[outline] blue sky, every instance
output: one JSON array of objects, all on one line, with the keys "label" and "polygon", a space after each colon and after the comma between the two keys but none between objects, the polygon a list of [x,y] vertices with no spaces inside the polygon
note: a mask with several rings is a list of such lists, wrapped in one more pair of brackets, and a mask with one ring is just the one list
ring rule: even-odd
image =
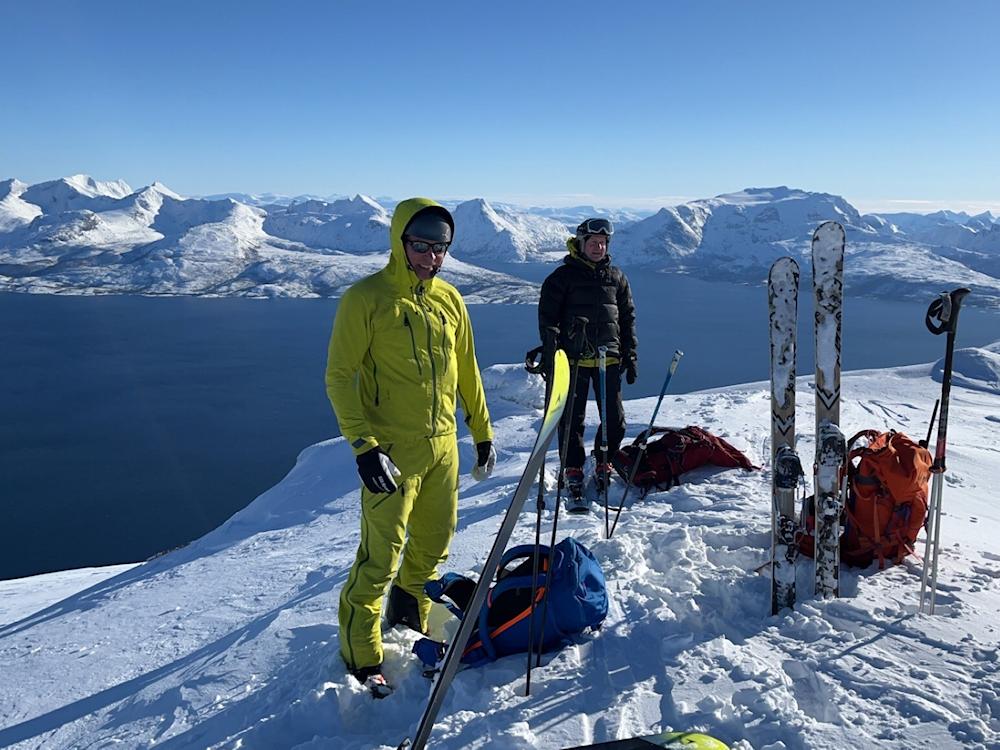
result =
[{"label": "blue sky", "polygon": [[220,2],[87,2],[5,3],[0,38],[6,65],[0,133],[0,176],[35,182],[80,172],[141,186],[156,180],[187,196],[232,191],[458,198],[483,197],[529,204],[655,207],[755,186],[785,185],[843,195],[864,210],[990,209],[1000,214],[1000,61],[995,34],[1000,26],[1000,2],[870,2],[476,2]]}]

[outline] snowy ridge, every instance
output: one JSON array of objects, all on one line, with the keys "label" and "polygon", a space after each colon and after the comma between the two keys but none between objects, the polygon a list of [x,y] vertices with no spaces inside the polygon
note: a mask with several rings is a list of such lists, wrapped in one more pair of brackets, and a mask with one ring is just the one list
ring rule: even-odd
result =
[{"label": "snowy ridge", "polygon": [[554,220],[563,225],[572,234],[577,226],[587,218],[598,217],[610,218],[618,228],[641,220],[652,215],[653,211],[647,211],[601,207],[590,205],[584,205],[554,208],[536,206],[528,207],[523,207],[510,204],[494,203],[495,207],[509,211],[522,212],[543,217]]},{"label": "snowy ridge", "polygon": [[654,216],[627,227],[615,241],[617,259],[626,264],[635,263],[686,267],[684,261],[695,253],[709,258],[714,272],[724,271],[731,276],[740,276],[753,269],[766,269],[776,258],[789,253],[800,254],[816,226],[825,221],[836,220],[857,235],[873,235],[877,230],[840,196],[782,188],[755,188],[688,203],[671,209],[664,209]]},{"label": "snowy ridge", "polygon": [[312,248],[340,250],[351,252],[372,252],[385,248],[391,215],[373,199],[366,196],[358,195],[352,199],[336,201],[332,203],[316,200],[294,202],[285,208],[276,208],[269,210],[264,225],[264,231],[273,236],[299,242]]},{"label": "snowy ridge", "polygon": [[453,211],[456,227],[456,235],[452,250],[456,257],[472,261],[485,260],[513,263],[531,260],[553,260],[565,255],[565,241],[571,235],[561,223],[544,217],[518,213],[496,208],[482,198],[459,204]]},{"label": "snowy ridge", "polygon": [[115,200],[126,197],[133,191],[126,182],[120,180],[109,182],[100,182],[86,175],[74,175],[69,177],[30,186],[21,194],[24,201],[38,205],[46,213],[56,213],[84,208],[92,210],[100,210],[113,204]]},{"label": "snowy ridge", "polygon": [[[607,574],[612,608],[603,629],[544,659],[533,675],[532,696],[524,698],[524,658],[514,657],[458,674],[430,741],[438,748],[557,748],[675,728],[707,730],[737,749],[876,747],[903,750],[915,747],[992,749],[1000,745],[1000,555],[995,548],[1000,522],[993,497],[1000,460],[993,443],[1000,412],[995,346],[959,353],[952,402],[938,615],[916,615],[920,568],[914,557],[888,571],[843,569],[840,600],[813,599],[807,562],[799,565],[800,604],[795,611],[769,616],[769,581],[754,571],[766,561],[770,528],[769,388],[764,382],[668,397],[660,424],[698,424],[732,442],[764,471],[697,469],[672,491],[652,494],[626,511],[614,539],[605,541],[598,518],[561,516],[560,528],[591,548]],[[383,703],[374,703],[346,673],[337,654],[337,595],[356,550],[359,519],[357,485],[351,453],[340,438],[307,447],[284,480],[198,542],[96,582],[89,575],[74,583],[59,573],[0,585],[0,746],[62,748],[88,746],[203,748],[272,747],[322,749],[392,748],[413,729],[430,688],[409,649],[417,634],[396,629],[386,635],[386,672],[399,689]],[[519,366],[507,365],[485,371],[499,455],[495,476],[477,485],[462,473],[458,530],[446,569],[473,572],[485,555],[532,441],[540,411],[522,404],[538,395]],[[846,430],[894,428],[922,436],[940,385],[932,375],[938,364],[844,374],[842,420]],[[644,428],[655,398],[626,402],[630,436]],[[812,424],[812,395],[805,377],[798,387],[802,425]],[[527,542],[533,535],[534,514],[525,513],[511,543]],[[468,436],[459,444],[465,473],[475,451]],[[431,632],[439,636],[449,618],[436,609]],[[812,435],[802,434],[797,450],[810,456]],[[589,404],[588,439],[596,430],[596,410]],[[552,482],[555,450],[547,462]]]},{"label": "snowy ridge", "polygon": [[10,232],[30,222],[42,213],[41,208],[24,200],[22,196],[28,185],[15,179],[0,181],[0,234]]}]

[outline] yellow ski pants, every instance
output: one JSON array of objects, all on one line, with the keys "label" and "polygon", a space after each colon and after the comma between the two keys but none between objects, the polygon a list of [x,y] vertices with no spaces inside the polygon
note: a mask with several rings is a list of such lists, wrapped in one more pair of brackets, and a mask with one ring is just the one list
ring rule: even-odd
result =
[{"label": "yellow ski pants", "polygon": [[438,577],[437,566],[445,562],[457,522],[458,450],[456,434],[420,439],[382,446],[403,475],[397,479],[398,489],[392,493],[371,493],[363,485],[361,491],[361,538],[355,561],[339,598],[340,652],[349,668],[354,669],[380,664],[383,660],[380,620],[383,598],[395,572],[395,585],[414,596],[419,604],[422,630],[426,631],[431,602],[422,589],[425,583]]}]

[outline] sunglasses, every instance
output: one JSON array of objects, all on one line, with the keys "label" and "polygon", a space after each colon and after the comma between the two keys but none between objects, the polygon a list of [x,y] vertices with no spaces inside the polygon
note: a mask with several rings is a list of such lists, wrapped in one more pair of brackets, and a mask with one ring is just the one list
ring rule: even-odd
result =
[{"label": "sunglasses", "polygon": [[602,234],[610,237],[613,233],[613,226],[610,220],[604,219],[588,219],[579,226],[579,233],[585,235],[595,235]]},{"label": "sunglasses", "polygon": [[411,250],[419,254],[424,254],[431,252],[437,255],[443,255],[447,253],[451,242],[428,242],[420,240],[414,240],[406,238],[405,241],[409,246]]}]

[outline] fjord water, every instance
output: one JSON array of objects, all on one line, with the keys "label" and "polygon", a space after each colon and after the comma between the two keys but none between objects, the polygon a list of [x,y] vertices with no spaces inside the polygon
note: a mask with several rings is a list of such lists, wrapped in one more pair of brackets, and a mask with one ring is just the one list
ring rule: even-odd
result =
[{"label": "fjord water", "polygon": [[[140,560],[190,541],[213,528],[280,479],[304,447],[339,433],[322,385],[327,343],[337,300],[261,300],[0,294],[0,508],[3,512],[0,579],[54,570]],[[631,277],[639,317],[640,379],[625,391],[626,399],[656,394],[674,348],[686,353],[670,389],[676,393],[768,378],[765,288],[699,281],[673,275],[632,273]],[[848,298],[845,304],[844,369],[860,369],[931,361],[942,355],[944,339],[929,335],[922,324],[926,303]],[[472,305],[479,365],[521,361],[538,339],[535,307],[527,305]],[[959,346],[981,345],[1000,339],[1000,313],[969,308],[963,310]],[[800,301],[800,375],[812,369],[811,309],[806,291]],[[669,405],[661,421],[669,424]]]}]

